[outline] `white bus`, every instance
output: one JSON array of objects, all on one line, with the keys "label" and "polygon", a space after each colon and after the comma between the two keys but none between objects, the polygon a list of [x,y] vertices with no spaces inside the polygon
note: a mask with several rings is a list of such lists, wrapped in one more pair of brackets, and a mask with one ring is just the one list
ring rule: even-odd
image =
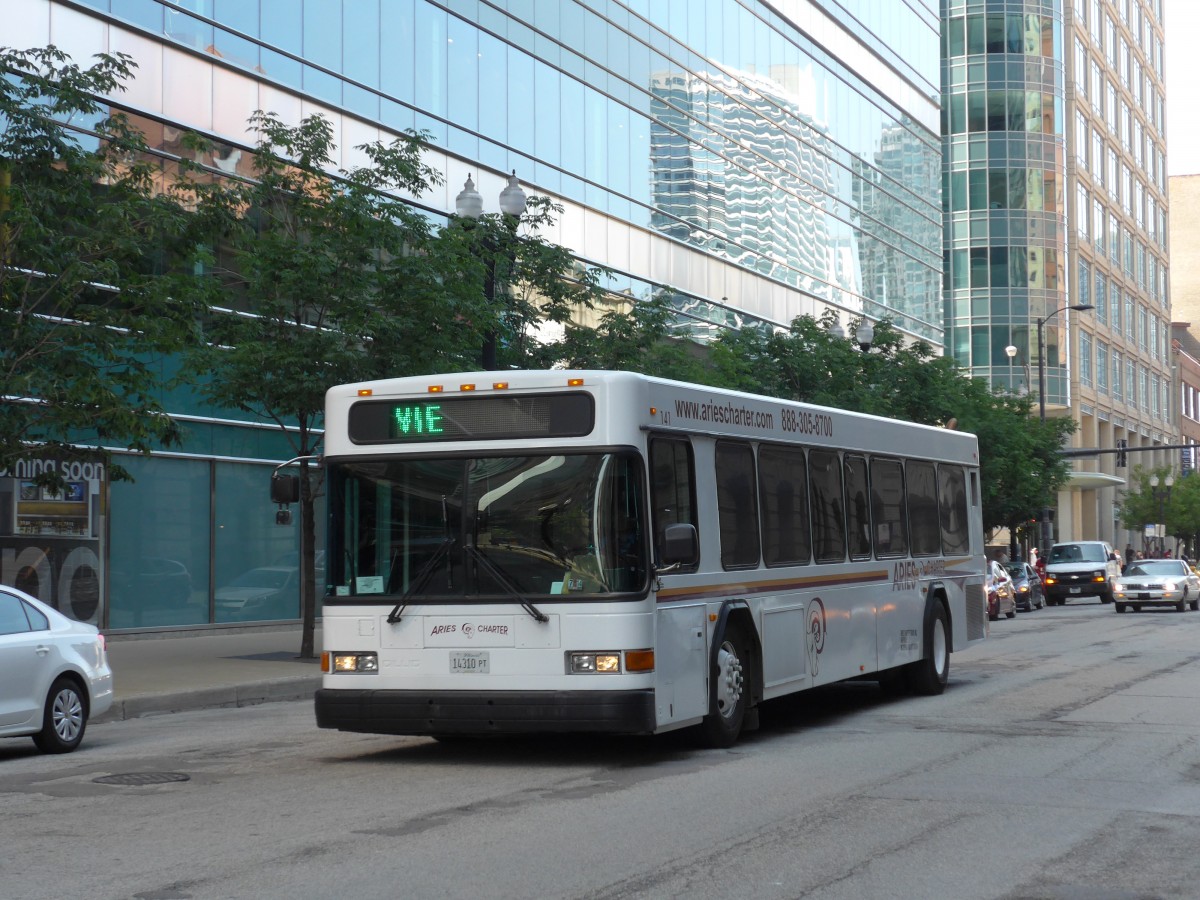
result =
[{"label": "white bus", "polygon": [[325,447],[329,509],[322,686],[314,698],[318,726],[355,732],[437,736],[530,732],[658,733],[694,725],[710,745],[727,746],[757,721],[759,703],[812,687],[865,676],[890,689],[938,695],[948,681],[949,654],[985,638],[988,629],[977,442],[970,434],[622,372],[516,371],[409,377],[336,387],[327,392]]}]

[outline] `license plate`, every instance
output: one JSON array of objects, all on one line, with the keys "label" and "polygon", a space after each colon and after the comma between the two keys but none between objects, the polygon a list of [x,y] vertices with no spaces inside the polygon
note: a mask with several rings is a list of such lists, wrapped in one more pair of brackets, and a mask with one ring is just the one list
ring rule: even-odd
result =
[{"label": "license plate", "polygon": [[449,673],[489,674],[489,651],[451,651],[449,655]]},{"label": "license plate", "polygon": [[1137,599],[1146,600],[1150,599],[1150,594],[1146,592],[1140,592]]},{"label": "license plate", "polygon": [[1078,594],[1082,591],[1080,587],[1070,587],[1069,592],[1073,594]]}]

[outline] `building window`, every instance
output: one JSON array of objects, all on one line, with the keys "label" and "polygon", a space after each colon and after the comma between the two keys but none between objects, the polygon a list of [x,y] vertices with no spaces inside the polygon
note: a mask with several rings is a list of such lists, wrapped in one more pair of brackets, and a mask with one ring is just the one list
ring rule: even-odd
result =
[{"label": "building window", "polygon": [[1087,333],[1083,331],[1080,335],[1080,354],[1079,367],[1081,383],[1086,386],[1091,387],[1093,383],[1092,370],[1092,337]]}]

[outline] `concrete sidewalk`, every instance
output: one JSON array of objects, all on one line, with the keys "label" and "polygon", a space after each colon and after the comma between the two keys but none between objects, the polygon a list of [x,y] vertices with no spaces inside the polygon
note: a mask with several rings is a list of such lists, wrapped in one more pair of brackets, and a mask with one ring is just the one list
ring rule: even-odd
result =
[{"label": "concrete sidewalk", "polygon": [[[311,698],[320,684],[319,660],[300,660],[301,629],[299,625],[273,628],[252,628],[194,634],[188,633],[117,635],[108,636],[107,651],[114,678],[116,699],[111,709],[93,721],[102,722],[201,708],[250,705],[272,701]],[[314,642],[315,651],[319,657],[322,636],[318,624]]]}]

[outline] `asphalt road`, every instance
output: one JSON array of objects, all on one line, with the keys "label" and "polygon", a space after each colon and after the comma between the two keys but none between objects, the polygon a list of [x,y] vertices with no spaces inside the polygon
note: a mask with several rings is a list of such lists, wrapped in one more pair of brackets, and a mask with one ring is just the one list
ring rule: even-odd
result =
[{"label": "asphalt road", "polygon": [[1083,602],[994,622],[990,641],[952,657],[951,684],[943,697],[886,699],[868,682],[829,689],[766,706],[761,729],[727,751],[699,750],[681,735],[652,739],[535,739],[449,742],[319,732],[306,701],[190,712],[94,725],[81,752],[63,757],[39,756],[27,740],[0,741],[0,896],[18,898],[433,898],[1052,898],[1057,899],[1200,898],[1200,613],[1152,612],[1118,615],[1108,606]]}]

